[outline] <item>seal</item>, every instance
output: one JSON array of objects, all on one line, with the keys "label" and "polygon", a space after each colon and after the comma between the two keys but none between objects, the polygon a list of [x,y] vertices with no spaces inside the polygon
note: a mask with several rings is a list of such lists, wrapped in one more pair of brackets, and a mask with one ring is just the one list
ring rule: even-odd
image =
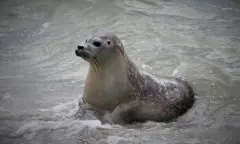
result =
[{"label": "seal", "polygon": [[120,39],[113,33],[94,34],[90,39],[87,39],[83,45],[78,45],[75,51],[76,55],[86,60],[90,64],[84,88],[83,96],[83,100],[87,103],[97,108],[111,112],[110,118],[112,123],[125,124],[123,123],[142,122],[150,121],[163,122],[167,122],[172,120],[185,113],[190,108],[191,108],[194,102],[194,93],[192,88],[188,83],[188,82],[180,78],[166,77],[157,78],[139,69],[130,58],[127,54]]}]

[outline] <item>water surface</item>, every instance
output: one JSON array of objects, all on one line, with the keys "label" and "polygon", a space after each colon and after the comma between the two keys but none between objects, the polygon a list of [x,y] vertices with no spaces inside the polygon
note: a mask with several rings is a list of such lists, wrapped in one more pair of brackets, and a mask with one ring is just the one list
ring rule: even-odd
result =
[{"label": "water surface", "polygon": [[[86,143],[108,143],[112,144],[123,143],[146,143],[151,144],[168,143],[172,144],[185,143],[193,144],[202,143],[240,143],[240,101],[239,97],[240,89],[240,5],[237,0],[180,0],[71,0],[65,1],[31,0],[5,0],[0,2],[0,113],[0,140],[2,144],[36,143],[41,144],[45,143],[62,144],[69,143],[73,144]],[[82,95],[88,68],[88,64],[74,54],[74,49],[93,33],[103,30],[113,32],[119,36],[122,41],[129,56],[141,68],[157,76],[168,75],[183,76],[192,84],[196,92],[196,102],[192,109],[172,123],[161,123],[149,122],[142,124],[136,124],[128,126],[112,125],[103,125],[92,115],[91,111],[84,111],[82,118],[75,119],[74,115],[80,108],[78,102]]]}]

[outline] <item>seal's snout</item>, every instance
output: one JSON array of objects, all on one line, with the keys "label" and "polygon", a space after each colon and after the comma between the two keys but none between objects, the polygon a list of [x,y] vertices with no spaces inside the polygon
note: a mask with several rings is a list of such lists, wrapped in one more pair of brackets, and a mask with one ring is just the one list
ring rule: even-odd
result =
[{"label": "seal's snout", "polygon": [[85,52],[84,51],[84,46],[78,45],[76,51],[75,49],[75,54],[78,56],[82,57]]},{"label": "seal's snout", "polygon": [[76,51],[75,49],[75,54],[78,56],[83,58],[84,59],[90,58],[89,57],[89,53],[86,51],[84,46],[78,45]]},{"label": "seal's snout", "polygon": [[84,46],[79,45],[77,46],[78,50],[83,50],[84,48]]}]

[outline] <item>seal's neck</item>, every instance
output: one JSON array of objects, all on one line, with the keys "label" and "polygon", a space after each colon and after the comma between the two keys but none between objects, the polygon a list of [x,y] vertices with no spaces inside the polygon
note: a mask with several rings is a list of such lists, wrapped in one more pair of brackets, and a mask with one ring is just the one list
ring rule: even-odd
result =
[{"label": "seal's neck", "polygon": [[126,71],[126,66],[128,63],[127,59],[122,55],[120,54],[113,57],[109,58],[107,58],[109,59],[103,62],[99,61],[98,63],[97,61],[97,65],[95,65],[92,63],[90,63],[89,72],[94,75],[106,76],[110,74],[112,75],[116,75],[118,73],[122,73]]},{"label": "seal's neck", "polygon": [[102,108],[104,109],[113,110],[126,95],[128,85],[127,84],[128,80],[127,79],[127,64],[122,57],[115,57],[115,59],[110,59],[108,63],[100,64],[97,69],[96,66],[92,64],[90,65],[87,78],[85,83],[84,94],[84,100],[88,103],[96,107]]}]

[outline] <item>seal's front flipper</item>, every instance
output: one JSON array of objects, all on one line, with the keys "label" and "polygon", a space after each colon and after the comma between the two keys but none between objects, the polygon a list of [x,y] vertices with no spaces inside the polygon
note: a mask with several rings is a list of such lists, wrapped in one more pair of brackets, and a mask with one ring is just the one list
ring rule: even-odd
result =
[{"label": "seal's front flipper", "polygon": [[137,118],[138,111],[140,106],[141,106],[141,103],[140,103],[136,101],[130,101],[132,102],[124,103],[123,103],[117,106],[113,111],[111,115],[111,119],[114,124],[128,124],[132,123],[136,121],[140,122],[144,122],[142,120]]},{"label": "seal's front flipper", "polygon": [[133,101],[135,102],[131,102],[118,105],[114,110],[111,115],[111,119],[113,123],[118,124],[129,124],[135,122],[158,121],[159,122],[168,122],[173,119],[177,117],[175,109],[172,105],[167,104],[163,101],[156,102],[146,101]]}]

